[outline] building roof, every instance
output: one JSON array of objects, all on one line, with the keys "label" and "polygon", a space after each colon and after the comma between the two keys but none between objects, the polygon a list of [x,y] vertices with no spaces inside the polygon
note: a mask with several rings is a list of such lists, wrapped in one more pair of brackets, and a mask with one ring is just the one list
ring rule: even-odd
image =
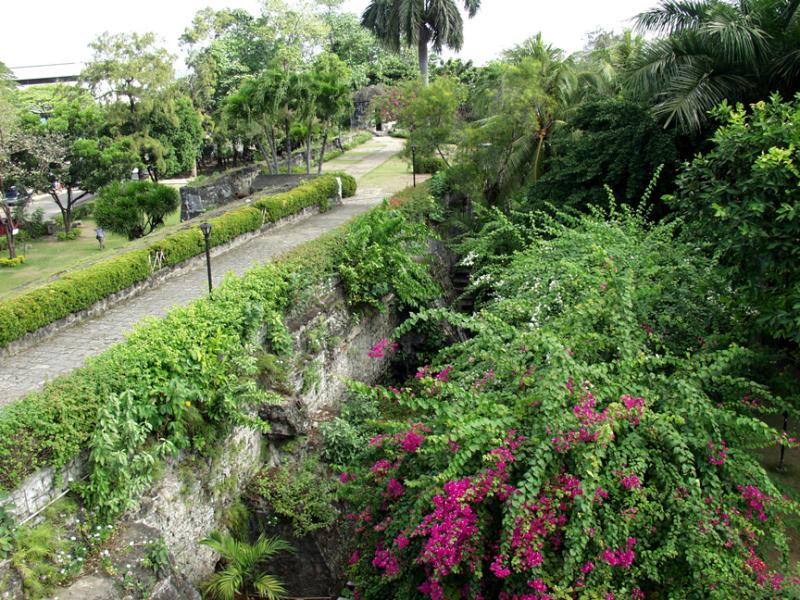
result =
[{"label": "building roof", "polygon": [[83,63],[72,62],[74,63],[57,63],[41,65],[26,65],[10,67],[11,70],[20,86],[25,86],[41,84],[64,82],[76,82],[79,74],[83,68]]}]

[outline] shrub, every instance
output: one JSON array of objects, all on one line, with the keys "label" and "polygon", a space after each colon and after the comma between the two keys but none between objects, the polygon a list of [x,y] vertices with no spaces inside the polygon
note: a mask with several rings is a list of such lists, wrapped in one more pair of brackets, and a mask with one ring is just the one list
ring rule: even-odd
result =
[{"label": "shrub", "polygon": [[451,191],[451,184],[447,170],[438,170],[430,180],[430,192],[433,197],[440,201],[444,199],[447,194]]},{"label": "shrub", "polygon": [[[22,222],[21,229],[26,232],[30,239],[35,239],[46,236],[48,232],[47,226],[44,222],[44,214],[43,209],[38,208],[32,212],[28,218],[21,219],[17,218],[15,219]],[[76,218],[82,218],[76,215]]]},{"label": "shrub", "polygon": [[648,228],[635,216],[598,215],[563,224],[545,220],[540,237],[488,275],[493,299],[472,317],[434,308],[413,316],[397,332],[398,336],[415,331],[419,323],[446,321],[463,329],[465,341],[442,350],[434,363],[420,368],[417,377],[399,389],[352,384],[354,394],[385,406],[383,420],[352,423],[373,437],[342,476],[346,498],[352,502],[357,532],[351,574],[361,598],[468,598],[583,597],[795,597],[795,581],[784,581],[776,566],[788,567],[788,548],[783,524],[799,507],[780,492],[750,450],[774,445],[779,434],[749,414],[742,400],[747,394],[778,401],[745,375],[749,354],[715,335],[726,310],[714,294],[715,264],[675,240],[673,227]]},{"label": "shrub", "polygon": [[416,169],[417,173],[430,174],[434,174],[445,169],[447,167],[441,157],[431,156],[416,157]]},{"label": "shrub", "polygon": [[356,183],[353,177],[343,173],[329,174],[304,182],[296,188],[288,192],[259,198],[252,204],[256,208],[265,212],[268,222],[274,222],[286,216],[294,214],[307,207],[316,206],[323,210],[327,210],[329,199],[336,196],[338,191],[337,175],[342,180],[342,197],[349,197],[355,194]]},{"label": "shrub", "polygon": [[94,209],[94,200],[82,203],[76,207],[73,212],[74,219],[82,219],[90,217],[93,213]]},{"label": "shrub", "polygon": [[771,100],[754,104],[748,109],[741,105],[734,108],[724,104],[714,114],[723,123],[711,140],[711,148],[684,167],[678,178],[675,197],[667,200],[685,220],[687,237],[709,252],[720,256],[722,265],[729,268],[736,301],[757,330],[795,345],[800,344],[800,258],[797,241],[800,237],[800,170],[800,96],[793,102],[783,102],[775,95]]},{"label": "shrub", "polygon": [[[528,193],[528,199],[533,208],[542,208],[548,201],[563,210],[570,209],[584,211],[591,205],[607,207],[609,199],[605,186],[609,186],[620,203],[635,205],[648,186],[648,181],[659,166],[664,165],[662,174],[652,196],[657,199],[674,189],[674,173],[679,159],[674,134],[664,129],[654,118],[649,107],[616,98],[606,98],[588,102],[578,107],[575,114],[563,128],[556,129],[551,142],[552,157],[546,161],[545,171]],[[657,217],[666,214],[666,206],[659,202],[653,205]]]},{"label": "shrub", "polygon": [[335,257],[339,274],[348,297],[353,305],[367,305],[382,311],[386,308],[382,298],[393,290],[402,304],[409,307],[419,307],[439,293],[438,287],[431,277],[426,263],[414,258],[427,254],[427,244],[430,233],[423,224],[410,222],[401,211],[393,210],[370,211],[355,220],[342,240]]},{"label": "shrub", "polygon": [[333,485],[329,477],[324,473],[317,461],[309,458],[294,468],[284,466],[265,469],[254,480],[252,486],[256,495],[263,499],[271,510],[275,514],[291,522],[294,534],[301,537],[318,530],[329,528],[335,521],[336,511],[333,505],[335,498]]},{"label": "shrub", "polygon": [[178,209],[180,201],[179,193],[175,188],[149,181],[127,181],[125,182],[114,182],[100,189],[95,202],[94,212],[97,224],[116,233],[127,236],[129,240],[140,238],[152,232],[155,228],[163,223],[166,216]]},{"label": "shrub", "polygon": [[23,255],[19,255],[12,259],[5,257],[0,257],[0,267],[5,268],[13,268],[21,266],[24,262],[25,258]]},{"label": "shrub", "polygon": [[77,228],[73,228],[68,232],[64,232],[62,231],[57,234],[57,241],[71,241],[77,239],[80,233]]}]

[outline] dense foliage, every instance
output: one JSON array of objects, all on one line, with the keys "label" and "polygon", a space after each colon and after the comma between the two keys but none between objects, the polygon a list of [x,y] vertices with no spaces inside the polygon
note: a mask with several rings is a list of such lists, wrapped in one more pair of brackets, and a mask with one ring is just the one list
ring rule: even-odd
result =
[{"label": "dense foliage", "polygon": [[759,328],[773,337],[800,343],[800,251],[797,241],[800,237],[800,173],[798,169],[798,147],[800,143],[800,100],[784,103],[777,96],[766,102],[756,103],[748,112],[741,104],[735,108],[725,104],[715,114],[722,124],[713,137],[710,150],[694,159],[681,173],[677,181],[678,191],[671,202],[686,221],[687,236],[719,255],[722,264],[730,268],[731,283],[743,297],[744,303],[757,311],[754,316]]},{"label": "dense foliage", "polygon": [[777,433],[748,414],[748,397],[770,398],[769,393],[745,375],[752,356],[717,333],[726,328],[726,313],[712,293],[719,282],[714,263],[674,240],[671,226],[648,227],[638,216],[625,213],[584,217],[566,224],[545,219],[537,240],[489,276],[491,299],[472,317],[432,309],[411,317],[397,333],[412,332],[426,321],[444,319],[470,333],[467,340],[443,349],[433,364],[420,366],[416,379],[399,389],[352,386],[359,402],[381,406],[384,418],[354,425],[373,436],[342,477],[358,535],[351,570],[362,598],[464,597],[471,598],[653,597],[694,598],[698,589],[716,598],[769,596],[795,586],[775,569],[788,558],[784,519],[798,507],[782,495],[748,450],[773,444]]},{"label": "dense foliage", "polygon": [[[584,210],[590,205],[607,206],[609,197],[605,186],[609,186],[618,201],[635,205],[645,190],[656,169],[663,165],[660,181],[664,182],[654,192],[654,199],[672,190],[672,182],[678,157],[673,134],[664,130],[654,119],[646,107],[628,101],[608,98],[590,101],[577,108],[575,114],[553,139],[552,156],[547,162],[545,171],[537,183],[530,188],[528,196],[534,208],[541,208],[545,202],[550,202],[562,209]],[[663,205],[657,205],[658,214],[664,214]]]},{"label": "dense foliage", "polygon": [[667,122],[689,131],[707,130],[709,111],[722,101],[751,103],[766,99],[772,93],[777,92],[789,97],[800,91],[800,54],[797,50],[797,41],[800,37],[800,5],[793,0],[662,0],[655,7],[638,15],[637,22],[640,29],[663,35],[651,42],[632,63],[627,77],[630,88],[653,103],[654,113]]},{"label": "dense foliage", "polygon": [[115,182],[101,189],[94,203],[94,215],[98,225],[116,233],[126,235],[130,240],[142,237],[150,233],[158,226],[163,224],[165,217],[176,210],[180,202],[180,196],[176,188],[146,181],[129,181],[121,183]]}]

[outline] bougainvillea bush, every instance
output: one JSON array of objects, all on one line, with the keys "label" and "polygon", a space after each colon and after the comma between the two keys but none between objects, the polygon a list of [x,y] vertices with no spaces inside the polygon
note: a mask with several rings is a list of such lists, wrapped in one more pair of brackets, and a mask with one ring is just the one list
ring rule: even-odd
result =
[{"label": "bougainvillea bush", "polygon": [[[432,320],[447,320],[467,333],[465,341],[440,351],[435,364],[421,366],[415,379],[401,387],[369,387],[353,384],[354,402],[379,406],[384,416],[358,425],[372,436],[355,461],[341,470],[341,491],[354,507],[350,518],[356,531],[351,567],[359,598],[507,599],[580,598],[734,598],[792,597],[797,586],[787,565],[786,518],[798,511],[795,503],[783,496],[750,453],[752,449],[776,444],[776,432],[748,413],[754,396],[777,407],[780,401],[747,377],[750,354],[719,335],[727,316],[714,297],[714,264],[674,242],[669,226],[649,227],[632,214],[586,217],[568,227],[546,221],[538,240],[488,277],[492,298],[472,317],[436,309],[417,314],[400,328],[398,336]],[[394,350],[392,340],[379,340],[370,355],[380,357]]]}]

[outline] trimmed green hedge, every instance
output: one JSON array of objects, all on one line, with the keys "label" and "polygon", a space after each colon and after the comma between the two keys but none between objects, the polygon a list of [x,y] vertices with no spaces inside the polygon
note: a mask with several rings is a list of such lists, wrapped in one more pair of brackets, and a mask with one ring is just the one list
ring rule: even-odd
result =
[{"label": "trimmed green hedge", "polygon": [[[189,418],[196,428],[191,433],[194,438],[224,431],[225,423],[222,418],[234,403],[243,402],[246,391],[240,384],[241,364],[249,352],[248,341],[261,324],[270,323],[270,335],[280,339],[283,312],[308,300],[320,284],[336,273],[336,254],[350,232],[367,214],[292,250],[275,261],[252,268],[241,277],[231,277],[214,291],[214,295],[174,309],[165,318],[152,321],[135,330],[126,341],[89,360],[84,367],[47,383],[44,388],[0,410],[0,489],[13,490],[29,475],[46,466],[61,467],[88,447],[93,433],[98,428],[98,413],[112,395],[132,390],[152,414],[150,418],[153,437],[167,437],[172,411],[182,411],[185,398],[210,429],[207,433],[197,427],[201,419]],[[408,211],[409,218],[420,218],[430,201],[427,183],[395,195],[387,206]]]},{"label": "trimmed green hedge", "polygon": [[[146,279],[152,275],[154,260],[160,258],[162,267],[170,267],[204,252],[204,242],[202,234],[197,226],[179,231],[151,244],[147,248],[130,251],[63,276],[59,279],[14,298],[0,302],[0,347],[69,315],[84,309],[99,301]],[[322,176],[308,181],[288,192],[260,198],[251,205],[237,208],[208,221],[212,224],[211,246],[221,245],[245,233],[258,230],[265,222],[273,222],[309,206],[317,205],[324,208],[328,198],[337,195],[336,175],[342,178],[344,197],[352,196],[356,189],[355,178],[343,173],[335,173]]]},{"label": "trimmed green hedge", "polygon": [[444,161],[440,157],[434,156],[429,157],[421,157],[416,159],[416,169],[417,173],[428,174],[433,174],[446,168]]}]

